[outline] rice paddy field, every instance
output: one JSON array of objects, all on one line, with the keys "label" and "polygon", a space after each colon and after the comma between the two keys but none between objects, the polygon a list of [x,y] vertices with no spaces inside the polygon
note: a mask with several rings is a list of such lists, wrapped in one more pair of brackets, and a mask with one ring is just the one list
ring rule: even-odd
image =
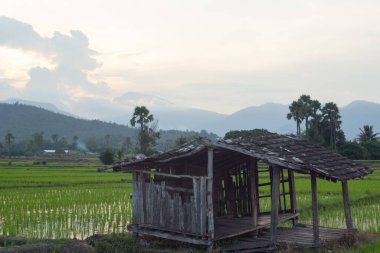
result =
[{"label": "rice paddy field", "polygon": [[95,158],[76,162],[58,161],[49,161],[44,165],[31,161],[12,161],[12,165],[8,165],[8,161],[0,162],[0,235],[11,235],[24,236],[30,238],[76,238],[81,239],[96,233],[123,232],[130,221],[131,213],[130,199],[131,185],[123,182],[128,176],[127,174],[108,172],[96,172],[100,165]]},{"label": "rice paddy field", "polygon": [[[101,166],[97,159],[80,159],[73,161],[62,161],[48,160],[45,165],[31,160],[12,160],[11,165],[7,161],[0,161],[0,235],[17,236],[24,236],[30,238],[74,238],[83,239],[95,233],[108,233],[125,231],[127,225],[131,219],[131,185],[122,181],[129,178],[129,174],[108,172],[97,172],[97,168]],[[374,170],[373,174],[364,178],[349,181],[350,202],[354,225],[358,230],[373,232],[380,232],[380,161],[365,161]],[[345,228],[345,223],[340,183],[335,183],[322,180],[318,180],[318,194],[320,226]],[[298,207],[300,214],[300,222],[311,224],[311,205],[310,180],[307,176],[296,174],[296,187]],[[266,208],[270,208],[269,203],[259,203]]]}]

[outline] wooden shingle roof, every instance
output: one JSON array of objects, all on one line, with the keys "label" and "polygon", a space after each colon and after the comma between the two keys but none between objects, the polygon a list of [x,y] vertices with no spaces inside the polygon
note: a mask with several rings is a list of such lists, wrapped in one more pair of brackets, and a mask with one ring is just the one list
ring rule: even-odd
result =
[{"label": "wooden shingle roof", "polygon": [[270,135],[270,136],[251,138],[242,138],[222,140],[214,142],[206,139],[201,138],[185,144],[179,147],[164,153],[156,155],[140,160],[122,163],[113,167],[115,171],[122,170],[128,170],[128,167],[134,167],[145,166],[149,164],[160,164],[169,162],[186,157],[190,158],[207,148],[212,148],[227,151],[240,153],[249,156],[262,160],[271,164],[287,168],[304,173],[308,173],[315,172],[321,178],[334,181],[338,180],[343,181],[365,176],[374,171],[368,167],[353,161],[318,145],[313,144],[307,141],[294,136],[284,135]]}]

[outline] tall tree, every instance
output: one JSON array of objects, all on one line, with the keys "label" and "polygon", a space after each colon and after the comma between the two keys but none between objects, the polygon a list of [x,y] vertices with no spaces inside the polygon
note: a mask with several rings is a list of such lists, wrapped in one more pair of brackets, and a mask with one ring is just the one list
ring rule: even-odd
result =
[{"label": "tall tree", "polygon": [[338,107],[335,103],[331,102],[325,104],[325,105],[322,109],[323,121],[324,121],[328,124],[330,132],[330,141],[329,139],[330,146],[332,150],[336,150],[337,136],[337,132],[340,128],[341,121],[340,120],[341,116],[340,116]]},{"label": "tall tree", "polygon": [[287,119],[289,120],[293,118],[296,122],[297,131],[297,136],[300,136],[301,132],[301,124],[304,118],[304,113],[302,105],[302,104],[299,100],[297,101],[293,101],[291,105],[289,107],[289,111],[290,111],[287,115]]},{"label": "tall tree", "polygon": [[150,127],[149,128],[149,124],[153,122],[154,118],[154,117],[145,106],[136,106],[132,117],[130,121],[130,122],[133,127],[138,126],[139,128],[138,140],[140,147],[140,152],[147,155],[150,145],[154,145],[157,138],[159,138],[159,132],[156,131],[157,125]]},{"label": "tall tree", "polygon": [[39,152],[43,149],[44,141],[44,133],[43,131],[41,132],[37,132],[33,134],[33,138],[32,142],[34,147],[35,147],[35,152]]},{"label": "tall tree", "polygon": [[58,134],[53,134],[52,133],[51,138],[53,142],[53,146],[55,150],[56,149],[58,148],[59,136]]},{"label": "tall tree", "polygon": [[303,116],[305,120],[305,124],[306,132],[308,132],[309,128],[309,118],[312,117],[313,113],[313,99],[312,101],[310,95],[301,95],[298,101],[300,104]]},{"label": "tall tree", "polygon": [[373,126],[371,125],[364,125],[363,128],[359,128],[360,132],[359,136],[358,134],[358,139],[359,143],[363,144],[364,143],[376,141],[378,138],[379,133],[374,133]]},{"label": "tall tree", "polygon": [[5,144],[7,145],[9,160],[11,157],[11,151],[13,142],[15,138],[12,133],[8,131],[5,136],[4,138],[5,140]]},{"label": "tall tree", "polygon": [[310,119],[308,123],[309,127],[306,133],[308,140],[318,143],[322,142],[321,139],[322,126],[321,125],[322,116],[320,112],[321,108],[321,103],[317,100],[312,100],[311,103],[311,110]]}]

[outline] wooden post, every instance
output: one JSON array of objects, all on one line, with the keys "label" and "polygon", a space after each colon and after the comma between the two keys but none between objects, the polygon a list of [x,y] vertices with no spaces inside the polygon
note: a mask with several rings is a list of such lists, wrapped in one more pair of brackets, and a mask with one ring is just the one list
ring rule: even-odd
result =
[{"label": "wooden post", "polygon": [[251,200],[252,220],[252,226],[255,227],[257,226],[258,212],[257,207],[258,207],[257,203],[258,199],[257,192],[256,178],[255,177],[256,173],[255,173],[258,168],[257,167],[257,160],[255,159],[250,159],[250,167],[249,172],[250,180]]},{"label": "wooden post", "polygon": [[319,246],[319,227],[318,212],[317,193],[317,188],[316,173],[312,172],[311,173],[311,182],[312,198],[312,202],[313,222],[313,238],[314,244],[315,246]]},{"label": "wooden post", "polygon": [[[288,177],[290,201],[290,209],[293,214],[295,214],[297,211],[297,204],[295,190],[294,172],[292,170],[288,169]],[[292,219],[293,225],[294,227],[298,222],[298,217]]]},{"label": "wooden post", "polygon": [[343,200],[345,215],[346,221],[346,225],[348,229],[352,229],[353,227],[351,212],[350,207],[349,201],[349,197],[348,186],[347,181],[342,181],[342,188]]},{"label": "wooden post", "polygon": [[214,231],[214,227],[213,206],[213,149],[209,147],[208,151],[208,155],[207,174],[208,178],[207,185],[207,207],[208,227],[209,243],[210,243],[208,247],[208,252],[212,252],[213,250]]},{"label": "wooden post", "polygon": [[280,197],[279,193],[280,183],[280,168],[279,168],[275,166],[271,166],[272,172],[272,185],[271,189],[272,194],[271,199],[271,220],[270,237],[269,244],[271,248],[276,248],[277,238],[277,228],[279,216],[279,203]]},{"label": "wooden post", "polygon": [[[132,194],[132,224],[137,226],[140,224],[139,219],[139,207],[138,209],[139,201],[138,203],[139,199],[138,193],[139,195],[138,186],[138,177],[137,172],[132,172],[133,185]],[[136,238],[138,238],[138,233],[133,233]]]},{"label": "wooden post", "polygon": [[[281,169],[281,180],[282,184],[281,182],[282,189],[283,205],[283,211],[286,212],[287,210],[286,198],[285,191],[285,184],[284,173],[284,169]],[[280,199],[280,203],[281,205],[281,201]]]}]

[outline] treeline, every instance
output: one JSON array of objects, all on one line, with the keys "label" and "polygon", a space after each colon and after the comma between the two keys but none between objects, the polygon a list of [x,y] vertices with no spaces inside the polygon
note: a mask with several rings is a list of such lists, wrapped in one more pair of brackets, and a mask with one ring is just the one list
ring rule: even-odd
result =
[{"label": "treeline", "polygon": [[[55,134],[48,136],[43,132],[37,132],[31,135],[29,138],[20,140],[17,135],[10,131],[8,131],[0,140],[0,155],[7,156],[18,156],[39,154],[44,152],[44,150],[55,150],[56,153],[63,153],[67,150],[82,152],[98,153],[108,148],[112,148],[116,151],[121,150],[125,153],[139,153],[140,151],[137,136],[124,136],[107,134],[103,136],[94,136],[82,140],[79,136],[73,136],[72,138],[68,138]],[[199,132],[193,131],[165,130],[160,130],[160,138],[157,142],[152,152],[165,151],[178,145],[178,139],[184,139],[188,140],[200,136],[212,139],[218,138],[218,136],[203,130]]]},{"label": "treeline", "polygon": [[[289,112],[286,116],[289,120],[293,119],[296,123],[296,134],[301,137],[307,139],[312,142],[329,148],[351,159],[380,159],[380,143],[378,137],[378,133],[374,133],[373,126],[364,124],[362,128],[358,129],[358,137],[350,141],[346,140],[345,135],[341,127],[342,121],[338,106],[334,102],[330,102],[323,105],[317,100],[311,99],[310,95],[301,95],[297,100],[293,101],[289,107]],[[304,129],[300,127],[304,125]]]},{"label": "treeline", "polygon": [[[0,117],[2,120],[0,126],[0,155],[5,156],[25,156],[43,153],[46,150],[54,150],[58,154],[63,153],[67,150],[82,152],[100,153],[107,149],[111,149],[115,157],[122,158],[127,154],[134,154],[141,153],[141,149],[139,143],[139,132],[137,128],[94,120],[87,120],[79,119],[56,113],[32,106],[25,105],[17,104],[0,104]],[[199,132],[191,131],[167,130],[157,130],[160,138],[149,149],[149,153],[161,151],[165,151],[177,145],[178,138],[184,138],[188,140],[196,136],[206,137],[212,139],[218,138],[218,136],[203,130]],[[127,118],[132,115],[126,115]]]}]

